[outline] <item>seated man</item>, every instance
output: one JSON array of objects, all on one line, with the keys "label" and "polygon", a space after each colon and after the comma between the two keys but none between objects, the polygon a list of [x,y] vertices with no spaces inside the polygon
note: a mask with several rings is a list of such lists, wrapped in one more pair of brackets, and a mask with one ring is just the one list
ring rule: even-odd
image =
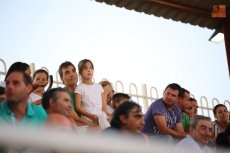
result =
[{"label": "seated man", "polygon": [[183,128],[185,132],[189,132],[188,131],[190,125],[189,121],[190,123],[190,117],[193,113],[193,106],[190,102],[190,92],[187,90],[183,88],[181,88],[181,96],[179,97],[178,104],[177,104],[180,109],[181,109],[182,113],[182,122]]},{"label": "seated man", "polygon": [[101,132],[101,130],[99,126],[79,126],[77,129],[77,125],[74,119],[72,118],[71,117],[72,106],[70,97],[66,89],[62,88],[54,88],[47,91],[43,94],[42,103],[43,108],[45,109],[48,115],[55,113],[60,114],[61,114],[67,117],[71,123],[73,128],[74,129],[78,130],[80,133],[78,134],[81,134],[86,131],[96,133],[96,134]]},{"label": "seated man", "polygon": [[143,118],[143,114],[141,108],[137,103],[127,101],[122,104],[115,110],[114,115],[111,121],[111,127],[108,128],[103,131],[103,135],[108,135],[110,134],[127,138],[126,136],[127,136],[132,139],[133,138],[140,138],[140,140],[147,141],[148,143],[148,139],[146,135],[141,134],[141,130],[143,126],[145,123]]},{"label": "seated man", "polygon": [[102,81],[98,83],[101,84],[104,90],[106,96],[105,99],[106,97],[107,106],[107,110],[109,114],[113,114],[114,110],[113,106],[111,106],[111,101],[114,94],[114,91],[110,82],[108,81]]},{"label": "seated man", "polygon": [[174,138],[182,139],[182,138],[186,137],[186,134],[183,129],[182,124],[182,116],[180,108],[176,105],[180,96],[181,91],[181,87],[177,84],[173,83],[174,84],[169,84],[166,88],[164,92],[163,96],[164,97],[157,100],[150,105],[146,113],[144,118],[146,123],[143,128],[142,132],[149,136],[152,136],[150,140],[164,141],[165,143],[174,144]]},{"label": "seated man", "polygon": [[32,82],[30,76],[19,70],[12,70],[8,75],[6,79],[6,88],[5,86],[6,98],[7,100],[1,103],[0,104],[0,122],[1,126],[12,127],[38,127],[43,124],[44,120],[47,118],[47,114],[41,106],[37,106],[28,102],[28,97],[32,90]]},{"label": "seated man", "polygon": [[0,86],[0,102],[2,102],[6,100],[5,89],[5,88]]},{"label": "seated man", "polygon": [[113,106],[115,109],[119,106],[126,101],[129,101],[130,97],[128,94],[121,93],[117,93],[113,95],[112,102]]},{"label": "seated man", "polygon": [[72,108],[71,106],[70,116],[77,124],[78,125],[88,125],[93,127],[94,125],[95,129],[99,129],[99,125],[97,123],[91,122],[85,119],[78,117],[80,116],[79,112],[77,115],[75,108],[75,100],[74,89],[76,88],[78,80],[78,75],[77,75],[75,66],[70,62],[68,61],[66,61],[59,66],[59,70],[58,70],[60,78],[65,86],[65,89],[69,95],[71,100]]},{"label": "seated man", "polygon": [[[54,113],[49,115],[44,124],[44,125],[43,131],[46,133],[43,134],[49,133],[47,134],[53,133],[57,136],[69,136],[67,135],[72,134],[72,127],[71,123],[65,115],[59,114]],[[48,148],[39,146],[31,146],[23,151],[22,153],[56,153],[60,152],[60,150],[56,150],[55,151],[56,147],[54,149],[53,145],[52,148]]]},{"label": "seated man", "polygon": [[190,134],[185,137],[187,138],[182,139],[176,146],[174,150],[175,153],[182,153],[186,152],[197,153],[213,153],[213,151],[209,148],[206,146],[210,140],[211,138],[212,133],[212,129],[211,118],[199,115],[198,115],[194,117],[193,117],[190,122]]},{"label": "seated man", "polygon": [[56,113],[61,114],[65,116],[69,119],[72,124],[72,126],[76,126],[76,125],[75,121],[71,118],[70,117],[70,113],[72,106],[70,98],[68,94],[65,89],[61,88],[54,88],[45,92],[42,99],[42,105],[43,107],[46,111],[48,115],[53,114],[51,113]]}]

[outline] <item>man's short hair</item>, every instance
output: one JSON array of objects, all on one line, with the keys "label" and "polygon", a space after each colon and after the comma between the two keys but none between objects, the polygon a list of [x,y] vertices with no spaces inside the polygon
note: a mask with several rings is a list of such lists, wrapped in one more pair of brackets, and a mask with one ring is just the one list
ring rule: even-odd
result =
[{"label": "man's short hair", "polygon": [[191,93],[187,90],[183,88],[181,88],[181,98],[183,99],[185,97],[185,93],[186,93],[190,94]]},{"label": "man's short hair", "polygon": [[63,68],[67,68],[68,66],[72,66],[76,69],[74,65],[75,64],[70,63],[72,62],[66,61],[62,63],[59,67],[58,72],[60,77],[62,78],[63,77],[62,70]]},{"label": "man's short hair", "polygon": [[132,102],[126,101],[128,102],[125,102],[122,104],[115,110],[114,115],[111,121],[111,127],[113,127],[120,128],[122,124],[121,119],[120,121],[120,116],[123,115],[126,117],[128,117],[130,110],[136,107],[138,109],[141,111],[141,106],[139,104]]},{"label": "man's short hair", "polygon": [[5,93],[5,88],[0,86],[0,95],[6,94]]},{"label": "man's short hair", "polygon": [[16,62],[12,64],[9,68],[5,77],[5,81],[4,79],[5,82],[7,78],[12,72],[18,71],[22,71],[25,72],[29,67],[30,66],[26,63],[20,62]]},{"label": "man's short hair", "polygon": [[196,101],[197,103],[197,100],[191,97],[190,98],[190,103],[192,101]]},{"label": "man's short hair", "polygon": [[[30,85],[28,84],[32,85],[32,80],[30,76],[23,71],[21,70],[12,70],[8,75],[8,76],[13,73],[16,72],[17,73],[21,73],[23,76],[23,80],[25,84],[26,85]],[[7,81],[7,78],[6,79]]]},{"label": "man's short hair", "polygon": [[191,125],[194,129],[195,128],[198,122],[198,121],[203,120],[205,120],[211,122],[211,118],[209,117],[208,117],[201,115],[197,115],[193,117],[190,121],[190,127]]},{"label": "man's short hair", "polygon": [[165,89],[164,92],[169,88],[171,88],[173,90],[178,90],[179,94],[178,93],[178,97],[181,97],[181,86],[180,85],[175,83],[173,83],[169,84]]},{"label": "man's short hair", "polygon": [[117,102],[121,101],[121,100],[126,98],[129,99],[130,99],[130,96],[128,94],[122,93],[117,93],[113,95],[112,102],[114,104]]},{"label": "man's short hair", "polygon": [[53,88],[47,91],[43,94],[42,101],[42,105],[45,110],[49,109],[50,105],[50,104],[49,100],[51,99],[55,102],[58,100],[59,96],[58,97],[58,92],[65,92],[67,91],[63,88],[57,87],[59,88]]}]

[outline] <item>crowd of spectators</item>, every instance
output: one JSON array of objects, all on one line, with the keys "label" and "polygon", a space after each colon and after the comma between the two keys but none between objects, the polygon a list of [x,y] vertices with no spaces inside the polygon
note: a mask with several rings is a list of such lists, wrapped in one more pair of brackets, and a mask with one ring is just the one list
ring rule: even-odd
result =
[{"label": "crowd of spectators", "polygon": [[[74,64],[68,61],[61,63],[58,70],[60,78],[65,87],[52,88],[44,91],[49,82],[49,75],[47,71],[43,69],[37,69],[31,77],[31,71],[28,64],[20,62],[16,62],[11,65],[7,73],[4,81],[0,87],[0,127],[13,128],[17,129],[30,127],[30,129],[35,130],[50,128],[57,132],[74,133],[76,136],[81,135],[93,135],[99,137],[107,136],[110,137],[117,136],[117,138],[137,141],[145,147],[159,143],[163,144],[168,147],[169,152],[181,153],[187,150],[198,153],[230,152],[230,130],[229,113],[225,105],[219,104],[214,107],[213,112],[216,120],[212,122],[210,118],[197,113],[198,105],[196,99],[190,97],[190,92],[176,83],[172,83],[166,86],[162,97],[151,103],[144,115],[140,105],[133,101],[129,95],[124,93],[116,93],[109,81],[102,81],[98,83],[93,82],[94,68],[93,62],[87,59],[82,59],[78,65],[78,72]],[[46,148],[35,147],[30,148],[18,149],[18,152],[28,153],[57,152]]]}]

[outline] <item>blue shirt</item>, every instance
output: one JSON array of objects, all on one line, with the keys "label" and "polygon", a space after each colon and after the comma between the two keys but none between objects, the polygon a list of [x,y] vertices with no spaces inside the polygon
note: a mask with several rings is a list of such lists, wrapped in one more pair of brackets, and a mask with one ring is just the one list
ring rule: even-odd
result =
[{"label": "blue shirt", "polygon": [[175,128],[176,123],[181,123],[182,121],[182,115],[181,111],[179,107],[175,105],[173,106],[172,111],[168,110],[164,103],[163,99],[161,98],[152,103],[149,107],[144,117],[145,123],[145,124],[143,127],[142,132],[149,136],[153,135],[157,135],[161,133],[160,132],[159,128],[158,128],[153,116],[156,114],[165,116],[165,118],[167,125],[168,128],[173,129]]},{"label": "blue shirt", "polygon": [[9,102],[5,101],[1,103],[0,104],[0,126],[7,127],[37,127],[41,126],[47,117],[47,115],[44,109],[40,106],[38,106],[28,102],[27,104],[27,108],[25,116],[23,118],[19,124],[17,123],[15,114],[11,111],[8,105],[8,103]]}]

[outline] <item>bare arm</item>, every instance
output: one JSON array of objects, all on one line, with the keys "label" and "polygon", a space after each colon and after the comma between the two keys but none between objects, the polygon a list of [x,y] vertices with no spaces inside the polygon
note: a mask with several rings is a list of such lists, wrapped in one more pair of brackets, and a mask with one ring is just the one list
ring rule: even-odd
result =
[{"label": "bare arm", "polygon": [[107,95],[104,91],[102,94],[101,92],[102,102],[102,111],[103,111],[107,114],[108,114],[107,109]]},{"label": "bare arm", "polygon": [[70,118],[72,118],[77,124],[78,125],[90,125],[94,126],[99,125],[93,122],[91,122],[85,119],[79,117],[75,111],[73,110],[71,110],[70,114]]},{"label": "bare arm", "polygon": [[98,118],[97,115],[92,114],[88,112],[81,107],[81,99],[82,101],[81,96],[80,94],[75,94],[75,104],[77,111],[83,115],[88,117],[95,121],[99,119]]},{"label": "bare arm", "polygon": [[[183,123],[176,123],[176,127],[175,131],[181,134],[185,134],[187,133],[185,132],[182,124]],[[185,135],[185,136],[186,136],[187,135]]]},{"label": "bare arm", "polygon": [[164,115],[158,115],[156,114],[153,116],[158,128],[159,128],[161,134],[165,134],[170,135],[176,138],[181,138],[179,139],[186,137],[186,133],[185,135],[182,125],[182,123],[176,123],[179,125],[176,125],[176,131],[173,130],[167,127],[167,125],[166,120]]}]

